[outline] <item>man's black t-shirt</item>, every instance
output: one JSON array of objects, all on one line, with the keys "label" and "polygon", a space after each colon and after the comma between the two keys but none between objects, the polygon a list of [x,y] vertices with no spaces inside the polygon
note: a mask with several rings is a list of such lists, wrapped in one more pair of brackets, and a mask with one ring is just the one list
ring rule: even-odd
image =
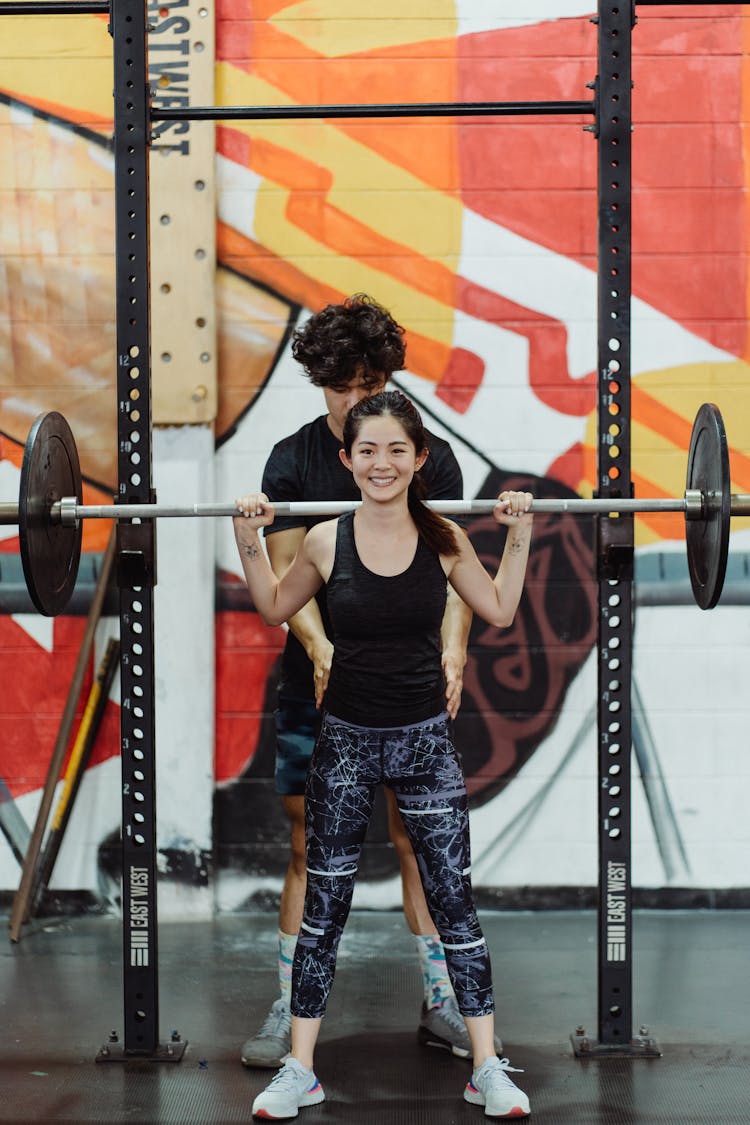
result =
[{"label": "man's black t-shirt", "polygon": [[[359,500],[361,496],[351,473],[340,461],[339,454],[342,443],[330,430],[326,415],[322,415],[275,445],[266,463],[261,488],[272,502],[290,501]],[[445,440],[425,431],[430,454],[420,472],[425,485],[428,499],[462,499],[463,483],[461,471],[451,448]],[[279,689],[280,695],[300,699],[314,699],[313,670],[303,647],[289,629],[283,657]],[[297,527],[309,528],[330,517],[277,516],[272,525],[264,531],[266,535]],[[326,604],[324,585],[316,596],[327,635],[332,635]]]}]

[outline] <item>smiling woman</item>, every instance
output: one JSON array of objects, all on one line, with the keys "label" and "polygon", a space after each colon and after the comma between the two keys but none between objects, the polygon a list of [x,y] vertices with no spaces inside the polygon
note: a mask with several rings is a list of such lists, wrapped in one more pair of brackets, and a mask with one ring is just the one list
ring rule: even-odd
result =
[{"label": "smiling woman", "polygon": [[235,533],[247,585],[257,609],[268,623],[277,624],[295,614],[325,582],[333,634],[333,658],[320,731],[309,768],[305,793],[307,879],[303,919],[292,966],[291,1055],[268,1088],[256,1098],[252,1113],[262,1117],[291,1115],[286,1111],[323,1100],[323,1091],[313,1071],[313,1053],[333,979],[337,949],[350,906],[359,859],[378,783],[391,789],[415,853],[426,901],[444,946],[448,970],[471,1043],[475,1070],[464,1097],[504,1114],[527,1115],[529,1100],[507,1077],[508,1062],[496,1058],[492,980],[488,953],[474,905],[470,878],[468,804],[462,769],[453,746],[441,660],[441,626],[446,606],[447,580],[470,607],[495,626],[510,626],[521,597],[531,538],[530,493],[501,492],[492,516],[509,529],[500,565],[493,581],[458,527],[421,503],[417,482],[429,452],[419,412],[401,392],[391,390],[360,400],[345,417],[341,460],[352,471],[363,498],[359,509],[312,528],[283,577],[276,579],[261,547],[257,531],[273,522],[273,508],[263,492],[238,499]]}]

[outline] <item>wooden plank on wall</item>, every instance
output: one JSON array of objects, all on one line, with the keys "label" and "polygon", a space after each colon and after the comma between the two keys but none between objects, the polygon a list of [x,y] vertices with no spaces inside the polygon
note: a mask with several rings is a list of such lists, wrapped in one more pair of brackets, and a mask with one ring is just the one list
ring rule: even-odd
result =
[{"label": "wooden plank on wall", "polygon": [[[211,122],[168,122],[154,122],[150,164],[152,396],[152,418],[155,425],[211,423],[216,417],[217,387],[215,272],[216,211],[215,204],[215,125]],[[215,13],[211,0],[170,0],[149,5],[149,80],[153,93],[153,109],[214,103]]]}]

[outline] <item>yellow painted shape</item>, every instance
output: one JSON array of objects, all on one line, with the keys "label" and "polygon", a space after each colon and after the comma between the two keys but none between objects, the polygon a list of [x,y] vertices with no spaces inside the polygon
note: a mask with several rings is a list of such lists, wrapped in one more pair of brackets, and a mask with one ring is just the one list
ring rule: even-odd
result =
[{"label": "yellow painted shape", "polygon": [[41,18],[37,15],[29,17],[3,16],[2,21],[2,36],[0,40],[0,58],[7,60],[15,59],[24,61],[28,65],[43,63],[48,69],[51,63],[60,59],[74,57],[80,59],[103,58],[109,60],[111,69],[112,49],[112,39],[108,33],[106,19],[90,15],[49,15]]},{"label": "yellow painted shape", "polygon": [[[260,136],[332,172],[335,180],[327,198],[333,205],[382,236],[428,258],[432,257],[431,245],[438,230],[443,253],[453,253],[456,261],[460,253],[463,215],[461,201],[431,188],[412,174],[349,137],[332,125],[315,121],[281,123],[252,121],[234,123],[233,127],[249,136]],[[278,90],[254,76],[242,74],[230,66],[221,63],[217,68],[217,91],[219,104],[292,104],[287,97],[281,98]]]},{"label": "yellow painted shape", "polygon": [[360,8],[363,16],[356,16],[357,7],[348,0],[306,0],[285,8],[270,20],[278,29],[320,54],[330,57],[373,51],[405,44],[455,38],[458,27],[454,0],[425,0],[410,3],[407,11],[400,0],[383,0],[374,11],[369,6]]},{"label": "yellow painted shape", "polygon": [[99,16],[2,17],[2,35],[0,39],[0,89],[22,101],[42,101],[66,108],[77,116],[89,114],[110,119],[113,115],[112,87],[113,83],[112,40],[107,31],[106,21]]},{"label": "yellow painted shape", "polygon": [[358,291],[369,292],[411,328],[448,345],[452,342],[452,310],[448,311],[444,305],[416,291],[387,272],[378,270],[358,259],[335,253],[288,222],[286,215],[287,196],[275,187],[270,190],[262,185],[256,196],[255,219],[256,239],[273,254],[283,259],[320,283],[343,293]]},{"label": "yellow painted shape", "polygon": [[54,65],[44,59],[3,61],[0,73],[0,88],[5,93],[23,102],[36,103],[42,102],[58,106],[61,115],[68,113],[86,123],[92,118],[112,120],[114,111],[112,94],[113,78],[112,58],[105,59],[84,59],[65,58],[55,60]]}]

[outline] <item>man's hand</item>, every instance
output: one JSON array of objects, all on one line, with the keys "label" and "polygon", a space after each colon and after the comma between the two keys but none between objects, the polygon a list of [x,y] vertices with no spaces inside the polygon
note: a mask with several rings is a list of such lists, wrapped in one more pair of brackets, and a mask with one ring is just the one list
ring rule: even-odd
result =
[{"label": "man's hand", "polygon": [[328,684],[334,649],[333,645],[324,635],[322,638],[318,637],[306,650],[308,657],[313,665],[315,701],[316,707],[320,707]]},{"label": "man's hand", "polygon": [[463,685],[463,672],[466,661],[466,650],[451,647],[443,649],[442,658],[442,665],[446,686],[446,708],[452,720],[456,718],[460,705]]}]

